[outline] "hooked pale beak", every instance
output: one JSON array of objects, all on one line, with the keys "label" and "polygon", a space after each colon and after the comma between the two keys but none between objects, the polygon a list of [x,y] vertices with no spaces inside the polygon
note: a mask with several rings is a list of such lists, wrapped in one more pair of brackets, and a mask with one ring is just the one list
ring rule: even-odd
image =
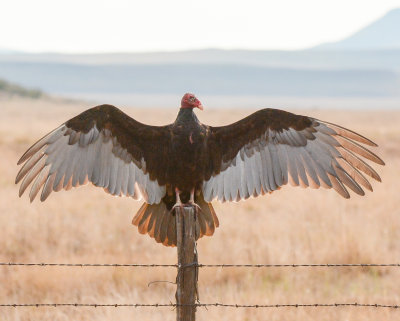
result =
[{"label": "hooked pale beak", "polygon": [[197,107],[201,110],[203,110],[203,105],[200,103]]}]

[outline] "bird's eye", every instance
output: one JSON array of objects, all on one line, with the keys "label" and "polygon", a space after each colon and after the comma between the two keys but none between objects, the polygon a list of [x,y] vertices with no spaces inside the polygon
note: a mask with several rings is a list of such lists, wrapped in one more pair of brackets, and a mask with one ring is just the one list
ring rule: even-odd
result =
[{"label": "bird's eye", "polygon": [[192,102],[194,102],[196,98],[193,96],[192,96],[188,99]]}]

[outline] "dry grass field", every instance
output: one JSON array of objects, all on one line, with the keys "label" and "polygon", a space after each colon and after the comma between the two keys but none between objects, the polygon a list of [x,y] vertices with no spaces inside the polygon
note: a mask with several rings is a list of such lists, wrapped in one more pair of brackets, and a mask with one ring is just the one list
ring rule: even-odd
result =
[{"label": "dry grass field", "polygon": [[[271,195],[235,204],[214,204],[221,223],[214,236],[201,239],[198,244],[200,263],[383,263],[400,262],[400,111],[330,111],[308,110],[299,112],[343,125],[369,137],[380,145],[375,150],[388,164],[377,169],[384,183],[373,182],[374,192],[362,197],[352,194],[351,200],[344,200],[332,191],[286,187]],[[87,186],[67,192],[53,193],[45,203],[36,201],[30,205],[27,195],[19,199],[14,180],[18,169],[16,163],[20,155],[34,142],[47,132],[79,112],[92,106],[88,103],[78,103],[44,100],[35,101],[0,98],[0,262],[131,263],[176,263],[176,249],[163,247],[147,236],[140,235],[130,221],[141,203],[125,198],[115,198],[92,186]],[[200,270],[199,287],[201,302],[247,303],[260,304],[355,302],[364,303],[400,304],[400,268],[262,268],[258,269],[204,268]],[[94,303],[174,303],[175,284],[157,283],[148,286],[149,282],[158,280],[175,281],[176,272],[175,268],[137,268],[0,267],[0,303],[38,303],[71,302]],[[400,310],[369,308],[306,308],[240,309],[210,307],[198,309],[197,320],[294,320],[345,321],[400,320]],[[175,320],[175,310],[168,308],[0,308],[0,321],[133,320]],[[174,120],[177,110],[146,110],[138,108],[121,108],[128,114],[144,123],[165,124]],[[197,112],[201,121],[214,125],[230,123],[252,112],[248,110],[206,110]]]}]

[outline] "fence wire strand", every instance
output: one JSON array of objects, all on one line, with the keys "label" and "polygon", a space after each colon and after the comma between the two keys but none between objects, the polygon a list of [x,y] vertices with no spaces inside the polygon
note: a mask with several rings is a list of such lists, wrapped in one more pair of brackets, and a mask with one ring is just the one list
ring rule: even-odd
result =
[{"label": "fence wire strand", "polygon": [[116,264],[112,263],[108,264],[94,263],[29,263],[7,262],[0,262],[0,266],[42,266],[40,267],[49,266],[72,267],[143,267],[147,268],[160,267],[165,268],[172,267],[176,268],[181,267],[188,267],[211,268],[229,268],[233,267],[238,268],[242,267],[247,268],[281,268],[312,267],[384,267],[400,267],[400,263],[374,264],[375,263],[369,264],[298,264],[198,264],[192,263],[185,266],[180,266],[177,264]]},{"label": "fence wire strand", "polygon": [[[382,308],[399,309],[400,305],[395,305],[372,303],[315,303],[307,304],[303,303],[289,304],[228,304],[215,302],[217,303],[198,303],[185,305],[181,305],[172,303],[158,304],[148,304],[142,303],[122,304],[116,303],[112,304],[84,303],[45,303],[11,304],[0,304],[0,307],[9,307],[13,308],[24,307],[82,307],[116,307],[132,307],[136,308],[141,307],[168,307],[175,308],[180,306],[211,307],[242,308],[274,308],[327,307],[353,307],[376,308]],[[26,266],[30,267],[34,266],[41,267],[110,267],[128,267],[151,268],[161,267],[164,268],[183,268],[187,267],[210,268],[294,268],[305,267],[312,268],[323,267],[327,268],[342,267],[400,267],[400,263],[391,263],[377,264],[373,263],[345,264],[199,264],[193,263],[182,266],[175,264],[138,264],[134,263],[130,264],[104,263],[32,263],[6,262],[0,262],[0,266]]]},{"label": "fence wire strand", "polygon": [[112,263],[108,264],[108,263],[103,264],[99,263],[28,263],[0,262],[0,266],[43,266],[41,267],[48,266],[73,267],[143,267],[147,268],[156,267],[178,267],[178,265],[176,264],[116,264]]},{"label": "fence wire strand", "polygon": [[67,303],[49,303],[33,304],[35,303],[27,304],[0,304],[0,307],[11,307],[15,308],[20,307],[60,307],[114,307],[116,308],[121,307],[161,307],[171,307],[175,308],[179,306],[204,307],[216,307],[239,308],[281,308],[318,307],[353,307],[384,308],[399,309],[400,305],[376,304],[377,303],[371,304],[360,303],[354,302],[356,303],[324,303],[306,304],[302,303],[298,304],[236,304],[214,303],[179,304],[170,303],[160,304],[143,304],[139,303],[135,304],[101,304]]}]

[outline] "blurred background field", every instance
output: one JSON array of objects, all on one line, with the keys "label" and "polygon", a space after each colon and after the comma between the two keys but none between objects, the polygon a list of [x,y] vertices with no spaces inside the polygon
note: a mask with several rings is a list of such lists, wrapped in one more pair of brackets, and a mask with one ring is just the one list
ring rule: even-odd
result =
[{"label": "blurred background field", "polygon": [[[400,200],[398,196],[400,175],[400,112],[393,110],[346,110],[348,106],[344,100],[341,111],[317,108],[301,109],[288,105],[285,109],[337,123],[352,129],[374,140],[379,146],[375,151],[384,159],[387,165],[378,169],[384,183],[373,183],[374,192],[362,197],[355,195],[349,200],[344,200],[331,190],[317,190],[286,187],[271,195],[235,204],[214,204],[220,220],[220,226],[214,236],[201,239],[198,244],[200,263],[298,264],[311,263],[398,263],[400,258]],[[122,263],[176,263],[176,249],[163,247],[147,236],[140,235],[130,221],[141,203],[127,198],[115,198],[92,186],[52,194],[45,203],[35,202],[31,204],[26,196],[18,199],[18,188],[14,184],[18,158],[32,143],[65,120],[90,107],[94,103],[50,98],[33,99],[28,98],[1,96],[0,141],[0,262]],[[258,269],[202,268],[199,281],[200,301],[204,303],[213,302],[263,304],[359,302],[366,303],[399,304],[400,300],[400,268],[268,268]],[[175,285],[167,283],[156,283],[148,286],[149,282],[158,280],[175,281],[176,269],[151,268],[137,268],[0,267],[0,303],[74,302],[97,303],[174,303]],[[201,307],[196,316],[200,320],[400,320],[399,310],[363,308],[232,309],[212,307],[207,310]],[[175,310],[166,308],[0,308],[1,321],[22,320],[175,320]],[[149,124],[165,124],[174,120],[178,109],[156,109],[119,105],[123,110],[136,119]],[[253,109],[223,109],[207,108],[207,101],[200,96],[206,110],[197,113],[201,121],[213,125],[228,124],[250,113]],[[271,103],[266,99],[260,107],[270,107]]]}]

